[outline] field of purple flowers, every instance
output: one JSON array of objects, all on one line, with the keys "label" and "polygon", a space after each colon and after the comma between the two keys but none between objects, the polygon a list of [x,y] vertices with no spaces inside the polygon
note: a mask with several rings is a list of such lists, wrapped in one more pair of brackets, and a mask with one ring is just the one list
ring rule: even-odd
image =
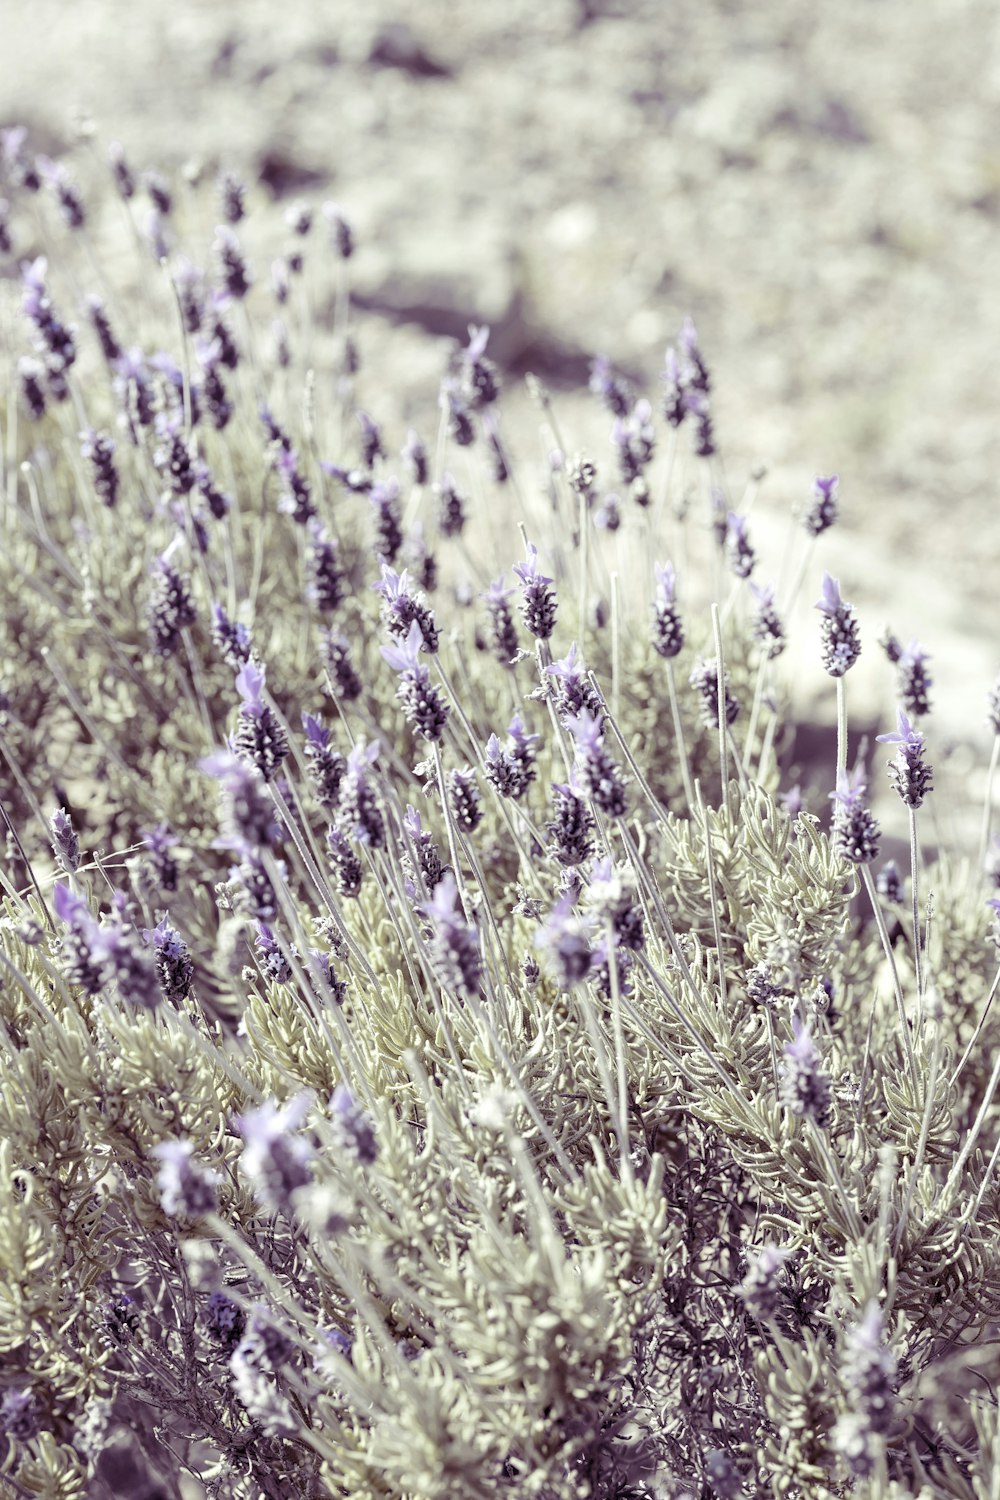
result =
[{"label": "field of purple flowers", "polygon": [[[950,848],[936,811],[934,686],[925,649],[874,633],[823,555],[841,505],[836,474],[805,485],[773,559],[754,533],[760,477],[726,474],[715,402],[726,379],[688,318],[645,384],[594,354],[584,416],[532,371],[515,393],[483,325],[452,341],[432,390],[391,395],[392,361],[369,369],[350,203],[304,197],[280,209],[228,169],[168,177],[91,134],[56,162],[17,127],[0,136],[0,286],[8,394],[1,424],[0,793],[7,851],[0,877],[0,1475],[11,1496],[284,1497],[744,1500],[992,1500],[1000,1490],[997,1023],[1000,861],[991,833],[992,784],[1000,750],[1000,684],[977,685],[994,746],[970,847]],[[851,716],[852,674],[861,654],[878,658],[886,689],[874,753]],[[796,708],[810,691],[827,695],[835,727],[806,747]],[[887,860],[867,783],[887,784]],[[800,632],[794,673],[782,669],[791,632]]]}]

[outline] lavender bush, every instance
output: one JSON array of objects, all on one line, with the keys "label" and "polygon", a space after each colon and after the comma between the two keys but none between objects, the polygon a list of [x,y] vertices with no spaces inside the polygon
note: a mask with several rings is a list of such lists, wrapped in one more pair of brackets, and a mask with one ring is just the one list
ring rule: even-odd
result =
[{"label": "lavender bush", "polygon": [[[997,1029],[998,867],[987,808],[974,861],[926,857],[936,749],[924,653],[912,646],[901,706],[887,691],[884,722],[903,866],[884,864],[863,761],[850,762],[849,671],[870,640],[821,560],[839,481],[818,477],[791,538],[822,613],[810,650],[838,720],[808,805],[788,773],[796,706],[780,670],[797,584],[768,576],[747,498],[728,493],[717,449],[710,361],[687,320],[653,401],[598,358],[589,384],[600,451],[570,440],[551,394],[529,381],[549,462],[538,472],[536,433],[509,422],[486,328],[473,327],[422,408],[402,413],[365,359],[347,273],[357,247],[346,207],[301,205],[277,224],[232,171],[200,183],[135,172],[121,147],[73,172],[39,160],[22,130],[2,142],[8,397],[2,437],[0,772],[7,855],[0,878],[0,1473],[10,1496],[330,1496],[364,1500],[809,1497],[986,1500],[1000,1493]],[[135,231],[129,269],[93,253],[113,211]]]}]

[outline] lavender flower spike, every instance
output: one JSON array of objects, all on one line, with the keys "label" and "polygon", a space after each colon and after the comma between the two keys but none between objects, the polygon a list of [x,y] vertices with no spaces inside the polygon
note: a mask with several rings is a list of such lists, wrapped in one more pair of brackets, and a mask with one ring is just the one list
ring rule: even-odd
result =
[{"label": "lavender flower spike", "polygon": [[156,968],[163,993],[168,1000],[175,1002],[183,1001],[189,994],[194,974],[194,964],[187,946],[165,914],[154,929],[144,929],[142,934],[144,941],[154,947]]},{"label": "lavender flower spike", "polygon": [[620,767],[612,760],[605,748],[601,720],[585,709],[577,715],[566,720],[566,726],[574,740],[576,751],[575,769],[581,787],[592,799],[595,805],[609,817],[615,818],[623,816],[627,808],[626,788]]},{"label": "lavender flower spike", "polygon": [[858,766],[850,776],[843,772],[838,775],[837,789],[830,797],[836,803],[832,830],[835,846],[842,857],[854,864],[869,864],[877,857],[880,835],[879,824],[862,802],[866,787],[863,767]]},{"label": "lavender flower spike", "polygon": [[456,994],[473,997],[479,994],[482,980],[482,962],[478,930],[465,923],[457,909],[457,886],[454,875],[449,871],[442,878],[435,889],[432,900],[421,907],[421,911],[429,920],[432,927],[431,950],[432,963],[443,986]]},{"label": "lavender flower spike", "polygon": [[231,752],[220,751],[198,762],[199,769],[219,781],[226,799],[224,836],[215,842],[214,847],[234,849],[242,853],[276,843],[279,835],[273,804],[268,797],[263,779],[253,766],[247,764]]},{"label": "lavender flower spike", "polygon": [[768,1321],[774,1318],[779,1304],[780,1278],[784,1265],[792,1252],[787,1248],[764,1245],[750,1264],[747,1273],[740,1286],[739,1291],[748,1315],[757,1321]]},{"label": "lavender flower spike", "polygon": [[822,614],[822,661],[827,672],[835,678],[842,677],[856,663],[861,651],[860,634],[852,606],[842,599],[838,582],[825,572],[822,581],[821,599],[814,605]]},{"label": "lavender flower spike", "polygon": [[900,652],[896,665],[900,697],[908,713],[915,715],[927,715],[931,707],[929,693],[933,680],[927,669],[928,653],[922,650],[917,641],[911,641],[907,647]]},{"label": "lavender flower spike", "polygon": [[216,1185],[220,1180],[219,1174],[199,1166],[191,1161],[194,1147],[189,1140],[175,1140],[158,1144],[151,1149],[162,1163],[157,1178],[163,1210],[170,1217],[200,1218],[215,1211],[217,1204]]},{"label": "lavender flower spike", "polygon": [[408,720],[423,737],[433,743],[440,741],[450,709],[430,680],[429,668],[419,663],[419,655],[425,644],[421,626],[417,619],[413,619],[403,645],[382,647],[380,652],[392,668],[401,674],[397,695],[404,708]]},{"label": "lavender flower spike", "polygon": [[356,1102],[349,1088],[342,1084],[336,1088],[330,1101],[330,1115],[338,1145],[363,1166],[372,1166],[377,1159],[378,1147],[372,1121]]},{"label": "lavender flower spike", "polygon": [[653,645],[656,652],[663,658],[669,660],[677,656],[683,646],[685,637],[680,615],[676,605],[676,573],[670,561],[662,564],[654,562],[655,588]]},{"label": "lavender flower spike", "polygon": [[904,804],[913,809],[918,808],[932,788],[932,768],[924,763],[924,735],[912,726],[906,713],[901,707],[898,711],[898,730],[894,733],[876,736],[877,742],[894,744],[898,746],[897,754],[888,766],[890,780]]},{"label": "lavender flower spike", "polygon": [[819,1070],[819,1056],[807,1028],[796,1019],[793,1022],[794,1040],[783,1049],[787,1060],[782,1066],[779,1088],[779,1100],[792,1115],[809,1117],[821,1129],[827,1124],[830,1110],[831,1090],[829,1078]]},{"label": "lavender flower spike", "polygon": [[54,886],[53,903],[57,917],[70,930],[61,938],[61,952],[67,977],[71,983],[80,985],[88,995],[96,995],[103,985],[105,959],[104,934],[83,899],[60,880]]},{"label": "lavender flower spike", "polygon": [[271,1101],[266,1101],[261,1107],[236,1118],[234,1122],[245,1143],[240,1163],[267,1208],[287,1214],[293,1212],[292,1195],[312,1182],[312,1173],[308,1164],[313,1154],[313,1146],[303,1137],[296,1134],[312,1104],[312,1095],[304,1090],[280,1109]]},{"label": "lavender flower spike", "polygon": [[552,587],[553,579],[539,572],[537,548],[532,543],[527,543],[527,562],[513,564],[513,570],[522,583],[523,594],[521,610],[526,628],[539,639],[547,639],[552,635],[556,616],[556,600]]},{"label": "lavender flower spike", "polygon": [[589,976],[594,956],[589,935],[592,922],[574,910],[572,897],[568,892],[554,905],[547,921],[536,937],[536,946],[545,957],[556,981],[562,990],[568,990]]},{"label": "lavender flower spike", "polygon": [[837,506],[838,475],[834,475],[827,477],[817,477],[813,485],[813,501],[804,519],[804,527],[810,535],[817,536],[834,524],[837,517]]},{"label": "lavender flower spike", "polygon": [[58,808],[50,820],[50,827],[53,851],[60,867],[69,874],[75,873],[79,868],[81,856],[79,842],[69,815],[64,808]]},{"label": "lavender flower spike", "polygon": [[271,781],[289,752],[287,737],[273,710],[263,701],[262,694],[266,677],[265,669],[248,660],[237,674],[235,684],[242,700],[239,712],[240,723],[233,740],[233,748],[240,759],[255,767],[265,781]]},{"label": "lavender flower spike", "polygon": [[370,745],[360,740],[348,754],[346,770],[342,785],[338,820],[352,838],[374,850],[385,847],[385,829],[384,820],[376,798],[375,790],[367,774],[379,754],[380,744],[374,740]]}]

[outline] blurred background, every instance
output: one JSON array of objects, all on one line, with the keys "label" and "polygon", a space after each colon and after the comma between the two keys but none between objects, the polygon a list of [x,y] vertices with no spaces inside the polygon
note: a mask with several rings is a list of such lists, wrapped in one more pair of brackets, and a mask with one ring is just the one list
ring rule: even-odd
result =
[{"label": "blurred background", "polygon": [[532,368],[557,387],[585,378],[587,358],[603,351],[654,388],[666,344],[690,312],[715,375],[718,436],[736,496],[753,467],[767,470],[753,525],[782,527],[817,473],[839,472],[844,521],[822,559],[857,604],[870,640],[885,623],[932,652],[938,708],[952,715],[955,736],[984,737],[982,697],[1000,666],[1000,440],[1000,16],[994,0],[841,0],[833,6],[725,0],[355,0],[175,0],[169,5],[133,0],[4,0],[0,123],[22,121],[50,155],[74,149],[74,119],[90,116],[101,147],[120,139],[135,165],[174,173],[186,162],[232,166],[257,184],[257,199],[336,198],[354,224],[360,250],[352,263],[358,296],[393,332],[392,389],[436,382],[443,360],[432,336],[462,335],[469,320],[493,324],[492,350],[512,376]]}]

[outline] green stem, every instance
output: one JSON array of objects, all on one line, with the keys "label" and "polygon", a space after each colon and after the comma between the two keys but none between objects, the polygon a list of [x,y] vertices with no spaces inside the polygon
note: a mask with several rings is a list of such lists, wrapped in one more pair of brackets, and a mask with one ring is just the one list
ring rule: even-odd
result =
[{"label": "green stem", "polygon": [[915,1092],[918,1086],[917,1072],[899,976],[891,943],[884,918],[872,878],[869,865],[863,863],[860,867],[862,879],[868,894],[886,957],[889,964],[900,1022],[903,1044]]}]

